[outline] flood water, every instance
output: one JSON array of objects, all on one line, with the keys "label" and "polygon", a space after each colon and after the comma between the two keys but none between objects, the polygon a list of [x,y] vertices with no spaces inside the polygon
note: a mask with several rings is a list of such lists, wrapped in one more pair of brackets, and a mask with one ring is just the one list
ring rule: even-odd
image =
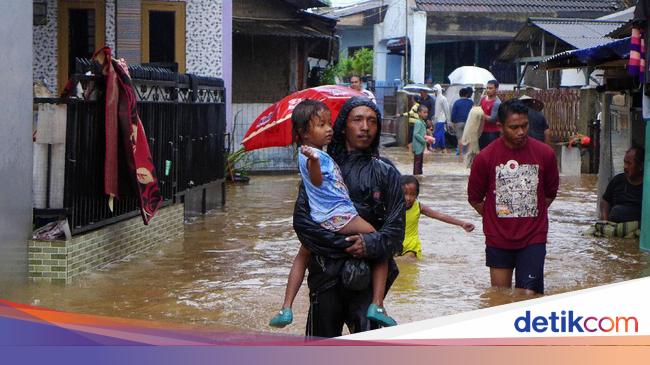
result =
[{"label": "flood water", "polygon": [[[196,325],[202,327],[303,334],[308,304],[306,281],[294,305],[294,324],[279,330],[267,326],[268,321],[281,305],[288,271],[299,244],[291,227],[293,206],[299,180],[298,174],[277,176],[254,176],[249,185],[228,185],[226,207],[186,225],[183,237],[169,241],[148,252],[139,254],[90,274],[67,286],[34,283],[2,289],[1,298],[65,311]],[[386,298],[386,308],[400,324],[522,300],[508,290],[494,290],[489,287],[489,271],[485,265],[484,240],[480,218],[466,202],[467,169],[452,155],[426,155],[420,198],[422,203],[456,217],[474,222],[477,230],[466,234],[461,228],[423,217],[419,223],[424,256],[420,262],[398,261],[401,274]],[[640,252],[637,241],[600,239],[580,236],[596,216],[596,176],[584,175],[578,178],[562,178],[558,197],[550,208],[550,229],[545,272],[546,295],[551,295],[650,275],[648,255]],[[383,150],[384,155],[392,159],[402,173],[412,173],[412,157],[402,147]]]}]

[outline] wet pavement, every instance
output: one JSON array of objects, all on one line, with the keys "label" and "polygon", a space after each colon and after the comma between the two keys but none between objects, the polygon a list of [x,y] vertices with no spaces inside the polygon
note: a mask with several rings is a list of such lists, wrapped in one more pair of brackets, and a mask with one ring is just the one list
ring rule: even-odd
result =
[{"label": "wet pavement", "polygon": [[[254,176],[249,185],[228,185],[227,206],[187,225],[183,237],[169,241],[150,251],[136,255],[88,275],[68,286],[33,283],[2,289],[1,298],[65,311],[188,324],[211,328],[223,328],[301,334],[304,330],[308,304],[306,281],[298,296],[294,309],[294,324],[278,331],[267,326],[268,321],[281,304],[288,271],[299,244],[291,227],[291,217],[299,179],[297,175]],[[480,219],[466,201],[466,188],[468,172],[453,154],[426,154],[420,197],[422,203],[475,224],[476,231],[467,234],[461,228],[423,217],[419,222],[424,258],[417,262],[398,260],[401,273],[385,301],[387,309],[398,322],[404,323],[522,300],[510,290],[494,290],[489,287],[489,273],[484,262],[484,241]],[[596,216],[596,175],[584,175],[576,178],[562,177],[558,197],[550,209],[550,233],[545,273],[546,294],[551,295],[650,275],[648,254],[640,252],[636,241],[600,239],[580,236]],[[402,173],[411,173],[412,158],[402,147],[383,150],[384,155],[392,159]]]}]

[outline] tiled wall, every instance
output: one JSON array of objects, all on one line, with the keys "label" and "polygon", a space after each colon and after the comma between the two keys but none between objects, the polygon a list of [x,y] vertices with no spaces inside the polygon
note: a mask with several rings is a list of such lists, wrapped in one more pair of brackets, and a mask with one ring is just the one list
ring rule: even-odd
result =
[{"label": "tiled wall", "polygon": [[186,72],[203,76],[223,77],[222,66],[223,48],[222,23],[222,0],[188,0],[186,7],[187,16],[186,20]]},{"label": "tiled wall", "polygon": [[51,91],[57,91],[57,27],[58,5],[57,0],[47,0],[47,10],[46,25],[33,26],[33,76],[34,80],[45,80]]},{"label": "tiled wall", "polygon": [[[222,0],[185,0],[186,6],[186,72],[203,76],[222,77],[223,38],[221,29],[222,19]],[[106,0],[105,6],[106,44],[115,50],[118,57],[123,57],[131,64],[140,63],[141,0]],[[57,90],[57,32],[58,0],[47,0],[47,24],[33,27],[33,62],[34,80],[46,79],[48,84],[52,91]]]},{"label": "tiled wall", "polygon": [[75,236],[69,241],[29,241],[28,246],[29,272],[29,278],[34,281],[43,281],[57,283],[69,283],[76,277],[84,273],[122,259],[129,255],[149,249],[167,240],[181,235],[184,228],[184,211],[182,203],[160,209],[148,227],[143,225],[141,217],[137,216],[126,221],[120,222],[86,234]]}]

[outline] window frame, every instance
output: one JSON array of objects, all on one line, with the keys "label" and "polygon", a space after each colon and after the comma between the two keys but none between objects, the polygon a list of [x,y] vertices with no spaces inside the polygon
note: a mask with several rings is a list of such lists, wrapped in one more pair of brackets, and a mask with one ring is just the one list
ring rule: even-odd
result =
[{"label": "window frame", "polygon": [[105,22],[105,2],[102,0],[58,0],[57,38],[57,60],[58,64],[57,71],[57,88],[59,92],[62,92],[68,80],[68,72],[73,61],[69,59],[69,10],[74,9],[95,10],[95,51],[100,47],[104,46],[106,41],[105,36],[106,31]]},{"label": "window frame", "polygon": [[186,6],[185,2],[172,2],[148,0],[143,0],[141,4],[141,62],[146,63],[150,62],[149,28],[149,11],[165,11],[174,13],[175,30],[174,49],[175,57],[174,61],[178,64],[178,69],[179,73],[185,73],[186,65]]}]

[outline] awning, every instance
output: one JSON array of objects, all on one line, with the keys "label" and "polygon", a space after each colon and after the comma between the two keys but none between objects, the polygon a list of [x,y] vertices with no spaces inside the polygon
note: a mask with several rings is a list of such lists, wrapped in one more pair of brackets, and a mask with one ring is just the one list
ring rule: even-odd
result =
[{"label": "awning", "polygon": [[287,37],[314,38],[333,39],[334,35],[321,32],[315,28],[298,21],[260,21],[233,19],[233,33],[236,34],[259,35]]},{"label": "awning", "polygon": [[399,53],[404,51],[406,45],[410,45],[408,37],[398,37],[396,38],[392,38],[387,41],[386,46],[388,50],[392,53]]},{"label": "awning", "polygon": [[575,68],[590,66],[595,66],[612,61],[628,59],[630,50],[630,37],[617,40],[601,45],[593,47],[567,51],[550,57],[541,62],[534,68],[545,69],[552,69]]}]

